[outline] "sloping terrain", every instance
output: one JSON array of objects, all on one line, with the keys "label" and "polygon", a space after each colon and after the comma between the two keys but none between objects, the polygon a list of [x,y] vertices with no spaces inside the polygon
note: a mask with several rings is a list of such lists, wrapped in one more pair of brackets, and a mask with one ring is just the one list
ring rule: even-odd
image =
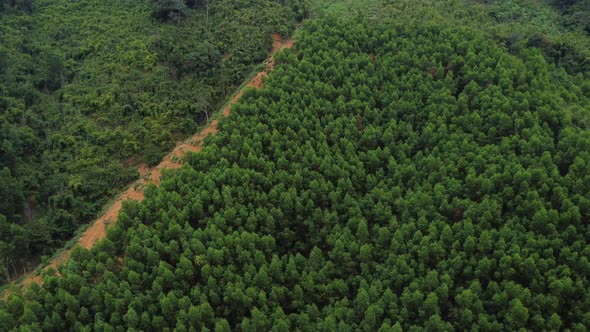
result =
[{"label": "sloping terrain", "polygon": [[176,1],[177,8],[168,7],[172,2],[150,0],[128,1],[104,0],[27,0],[23,1],[0,1],[0,160],[0,241],[0,284],[13,280],[64,245],[78,229],[97,217],[104,205],[138,177],[137,168],[140,164],[155,166],[179,141],[188,137],[207,121],[211,112],[219,108],[253,69],[266,58],[272,46],[272,32],[289,35],[299,17],[298,1],[261,0],[251,1],[220,0],[210,1]]},{"label": "sloping terrain", "polygon": [[[138,170],[140,174],[140,179],[123,192],[107,209],[103,216],[96,220],[81,236],[76,244],[85,249],[91,249],[97,241],[105,237],[108,225],[116,220],[124,202],[130,200],[139,202],[144,199],[144,189],[151,184],[159,186],[163,170],[169,170],[178,169],[184,156],[189,152],[196,153],[200,151],[203,141],[206,137],[217,133],[217,126],[218,120],[214,119],[203,129],[185,142],[178,144],[157,166],[150,168],[142,165]],[[273,32],[273,46],[269,59],[265,62],[264,69],[245,84],[230,101],[220,114],[225,117],[229,115],[232,105],[239,101],[243,93],[243,89],[253,87],[258,88],[263,87],[262,77],[267,77],[269,71],[274,71],[274,53],[285,48],[292,48],[294,40],[285,41],[281,35]],[[71,254],[71,249],[67,249],[54,258],[44,269],[57,269],[59,265],[66,263]],[[25,277],[20,285],[26,287],[33,282],[42,285],[43,281],[40,271]]]},{"label": "sloping terrain", "polygon": [[[317,0],[325,11],[298,30],[296,47],[275,53],[272,73],[256,75],[251,84],[264,87],[243,89],[229,116],[217,118],[215,135],[208,135],[198,153],[187,153],[179,170],[143,190],[144,200],[125,204],[104,238],[88,250],[76,247],[58,276],[46,273],[43,285],[31,284],[25,294],[15,293],[0,303],[0,329],[87,330],[346,331],[494,331],[549,330],[586,331],[590,326],[590,131],[586,118],[590,103],[590,76],[584,61],[586,35],[578,29],[562,31],[561,13],[548,1],[445,1]],[[537,26],[545,36],[539,39],[526,29]],[[568,40],[561,45],[547,42],[562,35]],[[550,19],[522,24],[522,17]]]}]

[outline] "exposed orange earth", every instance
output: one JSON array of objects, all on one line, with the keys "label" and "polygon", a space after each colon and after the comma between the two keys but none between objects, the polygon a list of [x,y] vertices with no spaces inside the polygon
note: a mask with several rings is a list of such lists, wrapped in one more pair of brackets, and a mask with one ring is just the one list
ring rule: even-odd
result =
[{"label": "exposed orange earth", "polygon": [[[212,120],[208,126],[185,142],[180,143],[167,155],[162,160],[157,166],[150,168],[144,165],[140,166],[138,170],[140,178],[118,197],[108,209],[103,216],[97,219],[83,234],[77,242],[78,245],[86,249],[92,248],[96,242],[106,236],[107,225],[112,222],[116,221],[122,207],[123,201],[133,200],[140,201],[144,198],[144,191],[147,186],[152,183],[157,186],[159,186],[163,169],[177,169],[181,166],[180,162],[183,156],[190,152],[199,152],[201,148],[203,139],[209,135],[217,134],[217,126],[218,120]],[[273,33],[273,44],[270,58],[265,64],[265,68],[249,81],[246,85],[246,87],[262,88],[263,84],[263,77],[267,77],[269,71],[274,71],[274,53],[285,48],[292,48],[294,40],[284,40],[282,36],[277,33]],[[60,265],[67,261],[71,254],[71,249],[67,249],[49,263],[44,270],[51,268],[56,269]],[[40,273],[32,274],[24,278],[20,285],[26,286],[34,282],[40,285],[44,283]],[[223,117],[229,115],[231,106],[241,98],[244,91],[240,90],[227,105],[222,112]],[[5,298],[9,295],[7,291],[3,297]]]}]

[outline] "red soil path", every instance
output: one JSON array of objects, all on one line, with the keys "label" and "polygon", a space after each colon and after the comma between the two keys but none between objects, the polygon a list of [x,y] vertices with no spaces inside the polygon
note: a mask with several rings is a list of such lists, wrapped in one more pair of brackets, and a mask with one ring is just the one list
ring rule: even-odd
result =
[{"label": "red soil path", "polygon": [[[123,201],[131,200],[140,201],[144,198],[144,190],[150,182],[159,187],[163,169],[177,169],[181,166],[180,162],[183,156],[190,152],[200,152],[203,139],[209,135],[217,134],[217,126],[218,120],[212,120],[208,126],[185,142],[178,144],[157,166],[150,168],[144,165],[139,167],[140,179],[136,181],[133,185],[123,192],[107,210],[104,215],[96,220],[82,235],[76,244],[86,249],[91,249],[97,241],[105,237],[106,233],[107,225],[112,222],[116,221],[122,207]],[[261,88],[263,85],[263,78],[267,77],[269,72],[274,70],[274,53],[285,48],[292,48],[294,40],[284,40],[280,34],[274,32],[273,37],[273,45],[270,58],[265,64],[265,68],[249,81],[245,87],[250,87]],[[71,249],[67,249],[58,256],[53,259],[44,270],[51,268],[57,270],[58,266],[63,264],[67,261],[71,254]],[[44,284],[40,273],[28,275],[20,284],[25,287],[34,282],[40,285]],[[224,109],[222,113],[223,116],[229,116],[231,106],[241,98],[244,90],[240,90],[232,99]],[[5,298],[10,294],[6,292],[3,297]]]}]

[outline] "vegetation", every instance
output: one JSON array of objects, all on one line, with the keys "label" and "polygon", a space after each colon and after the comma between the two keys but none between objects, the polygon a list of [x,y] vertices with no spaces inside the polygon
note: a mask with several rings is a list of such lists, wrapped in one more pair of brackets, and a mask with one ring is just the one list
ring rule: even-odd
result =
[{"label": "vegetation", "polygon": [[384,0],[364,1],[342,0],[317,0],[313,8],[318,15],[333,15],[349,17],[366,17],[372,20],[377,20],[386,18],[405,19],[409,16],[413,19],[444,21],[457,25],[466,26],[480,31],[491,41],[495,41],[500,47],[505,47],[514,55],[519,55],[520,50],[533,47],[541,49],[547,61],[553,62],[559,67],[563,67],[571,74],[590,72],[590,43],[588,27],[590,23],[590,1],[586,0],[574,1],[543,0],[539,1],[519,0],[447,0],[443,1],[427,0],[414,1],[404,0]]},{"label": "vegetation", "polygon": [[137,163],[157,164],[162,156],[173,147],[176,141],[195,132],[208,117],[208,113],[217,108],[258,62],[266,58],[271,46],[273,32],[288,34],[303,14],[300,1],[242,1],[228,0],[177,2],[156,1],[36,0],[37,1],[0,1],[0,171],[0,281],[13,278],[32,266],[41,255],[49,255],[71,237],[76,229],[96,216],[103,204],[137,176]]},{"label": "vegetation", "polygon": [[5,330],[17,326],[48,330],[81,329],[278,330],[478,330],[561,329],[584,331],[590,326],[590,262],[588,218],[590,207],[590,136],[585,121],[574,110],[586,110],[590,101],[590,83],[587,72],[572,76],[541,49],[524,45],[517,52],[490,42],[486,35],[469,26],[459,27],[449,21],[412,19],[410,15],[377,20],[323,18],[307,23],[297,37],[297,52],[287,50],[277,56],[278,68],[261,90],[248,89],[232,116],[220,123],[221,132],[209,140],[201,153],[192,155],[179,173],[163,181],[161,188],[150,187],[144,202],[129,204],[106,238],[90,251],[77,249],[59,278],[48,273],[44,287],[31,287],[25,295],[11,295],[0,311]]},{"label": "vegetation", "polygon": [[[382,4],[362,3],[347,15],[337,15],[341,4],[326,1],[314,20],[306,22],[297,35],[296,50],[285,50],[275,57],[277,68],[266,80],[264,89],[248,89],[229,117],[219,120],[220,133],[207,139],[201,152],[189,155],[182,169],[164,179],[159,188],[150,186],[142,203],[128,203],[105,239],[89,251],[77,248],[59,276],[49,270],[42,287],[34,285],[22,294],[13,294],[0,304],[0,329],[47,330],[134,330],[347,331],[559,330],[584,331],[590,329],[590,135],[587,112],[590,105],[590,76],[587,70],[573,73],[574,66],[583,70],[584,31],[555,33],[571,34],[580,49],[566,63],[528,42],[513,48],[495,33],[506,28],[504,23],[482,20],[483,31],[454,12],[459,2],[451,1],[439,8],[403,1]],[[493,8],[492,3],[465,6],[476,16]],[[556,8],[538,5],[548,13],[563,17]]]}]

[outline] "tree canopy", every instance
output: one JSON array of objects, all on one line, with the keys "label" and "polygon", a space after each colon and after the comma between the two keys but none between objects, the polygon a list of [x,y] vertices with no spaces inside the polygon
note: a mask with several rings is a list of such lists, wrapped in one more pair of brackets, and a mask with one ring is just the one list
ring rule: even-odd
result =
[{"label": "tree canopy", "polygon": [[573,109],[589,109],[590,92],[588,72],[574,75],[551,61],[540,48],[524,46],[516,55],[508,47],[492,42],[483,31],[444,20],[412,18],[410,14],[387,19],[322,17],[306,23],[298,33],[295,50],[284,50],[275,57],[277,68],[265,82],[264,89],[248,89],[229,117],[219,121],[220,133],[207,139],[201,152],[189,155],[184,168],[147,190],[144,202],[128,204],[106,238],[90,251],[76,249],[59,277],[47,273],[44,287],[32,286],[25,295],[13,294],[0,307],[0,321],[8,328],[103,330],[145,329],[275,331],[346,331],[559,330],[586,331],[590,326],[590,225],[590,131]]},{"label": "tree canopy", "polygon": [[[38,263],[40,256],[49,256],[73,236],[76,230],[97,216],[104,204],[138,176],[136,170],[139,163],[156,164],[180,140],[195,132],[208,118],[208,112],[218,108],[256,65],[265,59],[272,46],[272,32],[289,35],[299,17],[298,1],[247,1],[221,0],[209,1],[206,8],[200,5],[190,8],[182,2],[156,1],[37,0],[0,2],[0,164],[0,258],[0,282],[12,279]],[[156,7],[166,16],[161,21],[152,17]]]}]

